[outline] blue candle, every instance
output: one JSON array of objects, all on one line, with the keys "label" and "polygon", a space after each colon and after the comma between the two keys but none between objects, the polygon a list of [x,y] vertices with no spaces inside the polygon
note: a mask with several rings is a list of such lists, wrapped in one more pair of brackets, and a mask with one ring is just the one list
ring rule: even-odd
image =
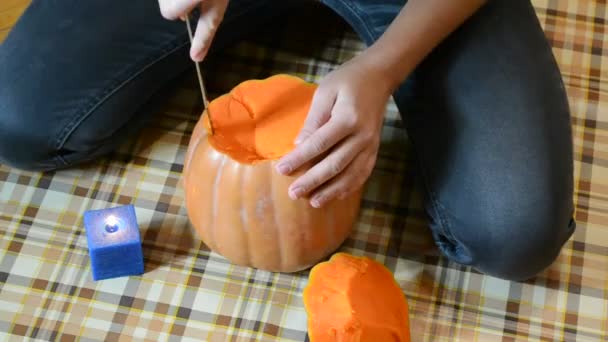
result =
[{"label": "blue candle", "polygon": [[126,205],[107,209],[89,210],[84,213],[84,224],[87,236],[88,246],[93,277],[94,281],[132,275],[141,275],[144,271],[144,265],[141,238],[133,205]]}]

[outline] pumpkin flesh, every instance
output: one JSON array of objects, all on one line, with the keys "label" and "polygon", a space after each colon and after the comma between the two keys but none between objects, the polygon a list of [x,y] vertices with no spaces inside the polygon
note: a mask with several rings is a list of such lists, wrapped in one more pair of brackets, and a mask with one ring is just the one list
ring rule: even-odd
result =
[{"label": "pumpkin flesh", "polygon": [[278,159],[292,150],[294,146],[293,142],[302,127],[307,114],[311,99],[317,86],[285,75],[279,75],[263,80],[251,80],[243,82],[229,93],[221,96],[210,103],[209,110],[212,114],[212,122],[215,133],[210,138],[210,142],[216,150],[227,154],[235,160],[248,164],[271,159]]}]

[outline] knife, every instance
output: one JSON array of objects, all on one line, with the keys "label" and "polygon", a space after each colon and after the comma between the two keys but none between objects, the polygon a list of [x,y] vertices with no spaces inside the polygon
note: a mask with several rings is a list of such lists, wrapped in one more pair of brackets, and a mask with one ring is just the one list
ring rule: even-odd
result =
[{"label": "knife", "polygon": [[[211,116],[209,108],[209,104],[207,95],[203,80],[199,63],[195,61],[196,70],[200,89],[203,101],[204,106],[206,110],[208,116],[210,129],[212,136],[214,134],[213,125],[211,120]],[[191,26],[190,27],[189,15],[186,15],[185,18],[186,23],[190,40],[192,44],[193,36]]]}]

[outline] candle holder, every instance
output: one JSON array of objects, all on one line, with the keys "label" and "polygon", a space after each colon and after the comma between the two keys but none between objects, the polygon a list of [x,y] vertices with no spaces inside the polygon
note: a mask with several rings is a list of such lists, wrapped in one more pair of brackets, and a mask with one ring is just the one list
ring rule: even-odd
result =
[{"label": "candle holder", "polygon": [[94,281],[132,275],[141,275],[144,271],[144,265],[141,238],[133,204],[113,208],[84,211],[84,224],[86,232],[93,278]]}]

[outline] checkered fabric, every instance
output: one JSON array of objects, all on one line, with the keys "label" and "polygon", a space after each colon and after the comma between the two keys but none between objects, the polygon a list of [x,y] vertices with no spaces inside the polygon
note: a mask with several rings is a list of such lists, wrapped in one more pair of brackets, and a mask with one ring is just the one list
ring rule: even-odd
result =
[{"label": "checkered fabric", "polygon": [[[166,95],[166,104],[142,134],[109,157],[81,167],[49,173],[31,173],[0,166],[0,340],[88,340],[304,341],[306,334],[306,317],[301,296],[309,274],[277,274],[232,265],[209,249],[194,235],[185,211],[181,175],[187,143],[202,108],[196,78],[190,74]],[[608,320],[608,78],[607,7],[605,1],[538,1],[533,1],[560,64],[572,108],[575,158],[577,232],[548,271],[525,283],[505,281],[483,275],[453,263],[435,253],[421,202],[422,196],[412,152],[394,104],[389,102],[378,163],[369,181],[360,216],[353,233],[340,250],[359,255],[367,255],[383,263],[393,271],[409,301],[413,341],[607,341]],[[313,82],[364,48],[361,42],[342,24],[324,25],[324,34],[303,34],[295,21],[285,31],[275,32],[272,38],[243,42],[206,63],[208,87],[216,97],[243,80],[288,72]],[[146,271],[144,275],[93,282],[82,218],[84,211],[121,205],[134,204],[142,233]],[[321,44],[312,44],[321,35],[324,39]]]}]

